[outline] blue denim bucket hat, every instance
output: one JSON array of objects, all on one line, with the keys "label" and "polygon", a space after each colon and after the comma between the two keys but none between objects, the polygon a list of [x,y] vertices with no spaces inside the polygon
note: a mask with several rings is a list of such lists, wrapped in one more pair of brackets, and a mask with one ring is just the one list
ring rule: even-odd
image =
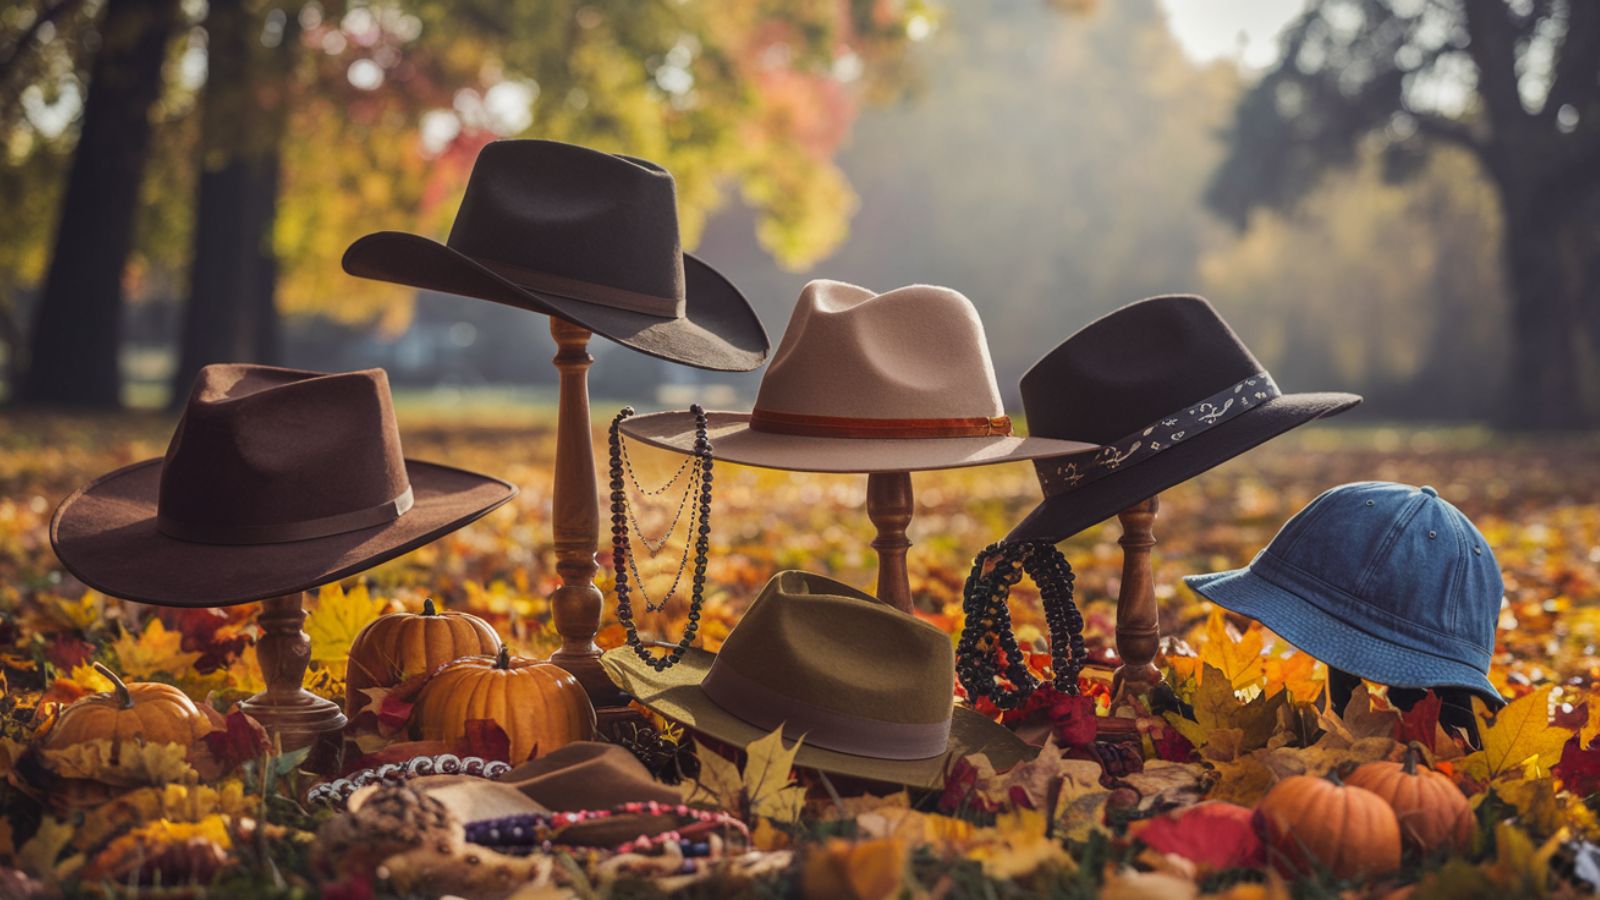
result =
[{"label": "blue denim bucket hat", "polygon": [[1289,521],[1246,568],[1184,578],[1198,594],[1228,609],[1253,618],[1329,666],[1388,686],[1418,688],[1461,687],[1498,702],[1500,695],[1487,678],[1504,590],[1498,563],[1483,536],[1465,515],[1438,495],[1436,489],[1383,482],[1346,483],[1323,493]]}]

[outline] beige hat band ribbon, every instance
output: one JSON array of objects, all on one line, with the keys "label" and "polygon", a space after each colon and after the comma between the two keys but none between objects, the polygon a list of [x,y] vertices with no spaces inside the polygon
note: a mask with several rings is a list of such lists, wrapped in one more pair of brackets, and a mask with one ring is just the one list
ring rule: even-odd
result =
[{"label": "beige hat band ribbon", "polygon": [[331,536],[387,524],[400,518],[414,505],[413,489],[408,485],[404,492],[394,499],[374,506],[314,519],[291,522],[259,524],[229,523],[196,523],[180,521],[157,511],[156,529],[168,537],[192,543],[228,545],[251,545],[285,543]]},{"label": "beige hat band ribbon", "polygon": [[749,426],[752,431],[797,436],[863,439],[922,439],[1008,436],[1013,432],[1010,417],[892,418],[842,417],[777,412],[758,408],[751,412]]},{"label": "beige hat band ribbon", "polygon": [[806,745],[870,758],[904,760],[928,759],[945,753],[948,749],[951,724],[949,718],[931,723],[903,723],[887,722],[822,708],[779,692],[752,680],[719,661],[714,663],[700,685],[708,698],[729,713],[758,728],[772,730],[782,727],[787,736],[804,736]]},{"label": "beige hat band ribbon", "polygon": [[680,318],[684,315],[685,299],[658,296],[527,269],[516,265],[474,256],[474,261],[521,287],[535,292],[546,293],[577,301],[668,319]]}]

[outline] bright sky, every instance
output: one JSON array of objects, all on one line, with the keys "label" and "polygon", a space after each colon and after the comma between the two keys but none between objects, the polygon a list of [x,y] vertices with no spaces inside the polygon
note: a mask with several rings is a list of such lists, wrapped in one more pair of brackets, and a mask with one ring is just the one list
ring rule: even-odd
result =
[{"label": "bright sky", "polygon": [[1286,24],[1304,9],[1304,0],[1161,0],[1169,16],[1173,33],[1192,57],[1207,61],[1219,58],[1239,58],[1250,67],[1264,67],[1276,61],[1278,34]]}]

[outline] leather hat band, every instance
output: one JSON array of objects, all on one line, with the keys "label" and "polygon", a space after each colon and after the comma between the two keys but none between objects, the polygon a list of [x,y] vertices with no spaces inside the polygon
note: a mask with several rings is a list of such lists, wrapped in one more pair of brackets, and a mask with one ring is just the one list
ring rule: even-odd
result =
[{"label": "leather hat band", "polygon": [[386,524],[400,518],[414,505],[413,490],[408,486],[404,492],[394,499],[378,505],[310,520],[270,524],[214,523],[203,524],[179,521],[158,512],[156,519],[157,530],[169,537],[193,543],[229,545],[250,545],[284,543],[331,536]]},{"label": "leather hat band", "polygon": [[1053,496],[1069,493],[1116,471],[1128,468],[1280,396],[1281,392],[1267,372],[1260,372],[1157,420],[1142,430],[1105,444],[1097,451],[1035,461],[1035,465],[1044,495]]},{"label": "leather hat band", "polygon": [[949,746],[951,723],[949,719],[928,723],[905,723],[887,722],[822,708],[779,692],[752,680],[727,665],[715,662],[700,685],[708,698],[729,713],[750,724],[769,731],[782,727],[786,735],[804,738],[806,745],[873,758],[907,760],[932,758],[945,753]]},{"label": "leather hat band", "polygon": [[1012,433],[1012,424],[1008,416],[911,419],[903,419],[825,416],[774,412],[757,408],[751,412],[749,426],[752,431],[798,436],[865,439],[916,439],[1008,436]]},{"label": "leather hat band", "polygon": [[519,266],[474,256],[476,262],[521,287],[535,292],[546,293],[577,301],[668,319],[680,318],[684,315],[685,299],[658,296],[527,269]]}]

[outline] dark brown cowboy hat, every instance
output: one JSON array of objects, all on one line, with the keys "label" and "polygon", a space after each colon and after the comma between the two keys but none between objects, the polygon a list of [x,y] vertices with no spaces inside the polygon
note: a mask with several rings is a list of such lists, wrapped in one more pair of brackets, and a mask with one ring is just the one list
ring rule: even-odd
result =
[{"label": "dark brown cowboy hat", "polygon": [[648,355],[709,370],[748,371],[762,364],[769,346],[765,330],[740,291],[708,265],[680,248],[674,180],[666,170],[650,162],[553,141],[517,140],[492,142],[480,152],[446,244],[408,233],[385,231],[363,236],[348,248],[342,262],[346,272],[356,276],[483,299],[567,320]]},{"label": "dark brown cowboy hat", "polygon": [[1138,301],[1107,314],[1065,340],[1024,374],[1020,388],[1031,434],[1050,437],[1067,436],[1104,445],[1097,451],[1034,461],[1046,498],[1008,535],[1008,540],[1061,540],[1300,425],[1350,409],[1361,402],[1361,396],[1347,393],[1284,393],[1208,301],[1196,296],[1165,296]]},{"label": "dark brown cowboy hat", "polygon": [[563,746],[519,765],[497,779],[501,783],[513,786],[548,809],[556,811],[606,809],[634,802],[680,803],[682,797],[677,790],[656,781],[637,757],[620,745],[593,741],[578,741]]},{"label": "dark brown cowboy hat", "polygon": [[107,594],[140,602],[177,606],[221,606],[298,592],[347,577],[424,545],[479,518],[515,496],[517,488],[498,479],[403,457],[385,372],[379,369],[333,374],[248,365],[213,365],[202,369],[164,458],[136,463],[103,476],[68,497],[56,511],[49,534],[59,559],[81,581]]},{"label": "dark brown cowboy hat", "polygon": [[879,782],[927,788],[942,787],[947,766],[962,756],[984,753],[999,771],[1031,757],[1033,751],[1010,731],[974,711],[953,706],[954,654],[948,634],[830,578],[799,571],[785,571],[772,578],[716,653],[691,649],[678,664],[658,673],[626,646],[605,653],[601,663],[616,684],[648,708],[716,740],[741,748],[781,727],[786,738],[803,740],[794,765]]}]

